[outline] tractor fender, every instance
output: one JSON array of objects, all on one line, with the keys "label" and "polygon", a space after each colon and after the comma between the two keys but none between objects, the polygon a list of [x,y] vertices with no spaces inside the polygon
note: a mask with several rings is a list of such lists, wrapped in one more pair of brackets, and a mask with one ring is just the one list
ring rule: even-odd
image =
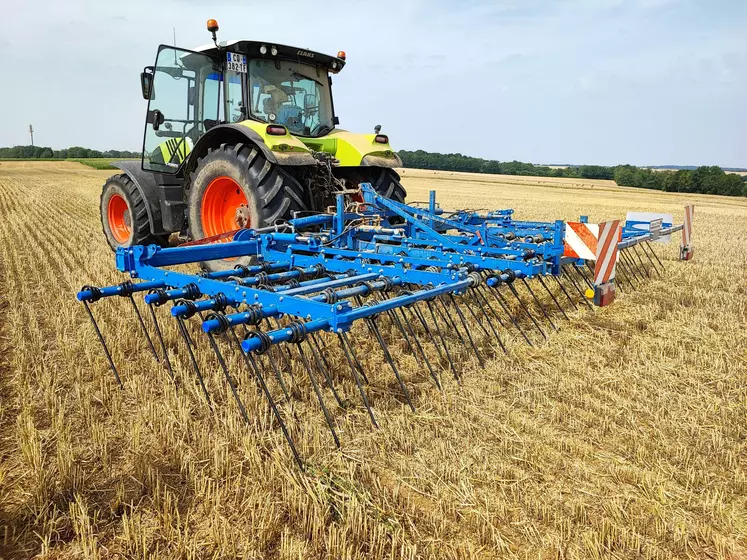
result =
[{"label": "tractor fender", "polygon": [[151,231],[155,235],[161,235],[165,233],[162,222],[161,210],[159,200],[159,188],[155,178],[155,174],[151,172],[143,170],[140,161],[120,161],[111,163],[112,166],[121,170],[133,181],[141,196],[145,202],[145,206]]},{"label": "tractor fender", "polygon": [[218,147],[223,144],[237,144],[241,143],[254,145],[260,150],[269,163],[287,166],[306,165],[313,165],[317,162],[309,152],[294,152],[282,153],[272,151],[267,145],[261,135],[251,128],[240,124],[222,124],[213,127],[200,137],[192,150],[184,171],[184,176],[188,177],[195,169],[199,159],[207,154],[209,149]]}]

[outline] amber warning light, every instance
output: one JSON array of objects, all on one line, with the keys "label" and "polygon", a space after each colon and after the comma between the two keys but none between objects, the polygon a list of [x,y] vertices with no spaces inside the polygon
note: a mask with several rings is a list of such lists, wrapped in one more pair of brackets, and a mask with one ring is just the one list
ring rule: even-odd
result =
[{"label": "amber warning light", "polygon": [[345,51],[338,51],[337,58],[338,58],[344,61],[346,60],[346,55]]},{"label": "amber warning light", "polygon": [[219,28],[218,22],[214,19],[210,19],[208,20],[207,21],[207,30],[212,33],[218,32]]}]

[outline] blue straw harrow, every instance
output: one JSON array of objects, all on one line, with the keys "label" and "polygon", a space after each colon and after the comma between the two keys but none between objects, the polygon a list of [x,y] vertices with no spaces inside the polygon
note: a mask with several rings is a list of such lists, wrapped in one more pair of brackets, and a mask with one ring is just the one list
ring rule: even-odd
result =
[{"label": "blue straw harrow", "polygon": [[[250,419],[241,397],[241,378],[251,379],[265,399],[298,464],[304,466],[288,425],[302,383],[309,388],[321,409],[335,445],[340,446],[335,417],[324,396],[331,394],[338,407],[346,407],[334,385],[350,377],[374,428],[378,426],[359,352],[361,338],[375,343],[398,388],[398,399],[414,411],[415,404],[400,362],[390,348],[395,344],[415,359],[418,366],[411,376],[427,376],[440,391],[443,387],[441,372],[448,371],[459,384],[470,355],[484,368],[486,356],[507,351],[507,336],[532,345],[569,316],[567,312],[584,306],[592,308],[587,291],[598,289],[590,260],[568,255],[565,222],[526,222],[514,220],[510,209],[482,214],[468,211],[448,212],[438,207],[433,191],[427,204],[407,205],[381,197],[368,184],[362,184],[359,202],[338,194],[335,211],[296,218],[272,228],[239,230],[229,242],[163,248],[155,245],[120,248],[116,254],[117,269],[134,279],[109,287],[84,286],[76,297],[84,304],[117,383],[123,382],[90,304],[115,295],[129,299],[149,349],[173,382],[177,382],[176,354],[187,363],[209,407],[213,402],[195,352],[202,337],[215,354],[214,368],[224,379],[245,422]],[[615,259],[628,288],[664,268],[649,242],[683,228],[672,223],[629,221],[620,230]],[[251,255],[254,264],[224,271],[197,273],[183,265]],[[180,339],[167,342],[157,309],[168,304]],[[152,324],[149,328],[133,295],[142,293]],[[245,372],[230,372],[227,352],[239,357]],[[330,357],[336,351],[346,371],[334,371]]]}]

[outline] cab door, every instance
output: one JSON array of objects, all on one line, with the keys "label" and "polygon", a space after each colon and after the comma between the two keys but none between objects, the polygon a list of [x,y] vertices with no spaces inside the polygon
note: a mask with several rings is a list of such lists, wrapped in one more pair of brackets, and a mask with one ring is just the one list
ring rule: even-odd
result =
[{"label": "cab door", "polygon": [[150,86],[143,89],[149,100],[145,127],[142,162],[143,169],[159,173],[176,174],[199,138],[209,128],[220,122],[222,113],[221,98],[222,69],[220,61],[201,53],[163,45],[159,49],[155,65],[151,69]]}]

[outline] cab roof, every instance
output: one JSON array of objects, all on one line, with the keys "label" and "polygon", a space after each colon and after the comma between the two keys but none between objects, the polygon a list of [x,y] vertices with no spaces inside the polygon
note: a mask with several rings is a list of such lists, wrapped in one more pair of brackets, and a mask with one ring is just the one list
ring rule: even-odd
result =
[{"label": "cab roof", "polygon": [[[313,51],[269,42],[255,41],[234,40],[219,42],[220,49],[213,44],[204,45],[193,50],[218,58],[223,58],[222,50],[243,54],[252,59],[270,59],[279,58],[322,67],[331,72],[337,73],[345,66],[345,60]],[[277,49],[277,55],[273,56],[270,51],[273,47]],[[261,49],[264,45],[266,53],[262,54]]]}]

